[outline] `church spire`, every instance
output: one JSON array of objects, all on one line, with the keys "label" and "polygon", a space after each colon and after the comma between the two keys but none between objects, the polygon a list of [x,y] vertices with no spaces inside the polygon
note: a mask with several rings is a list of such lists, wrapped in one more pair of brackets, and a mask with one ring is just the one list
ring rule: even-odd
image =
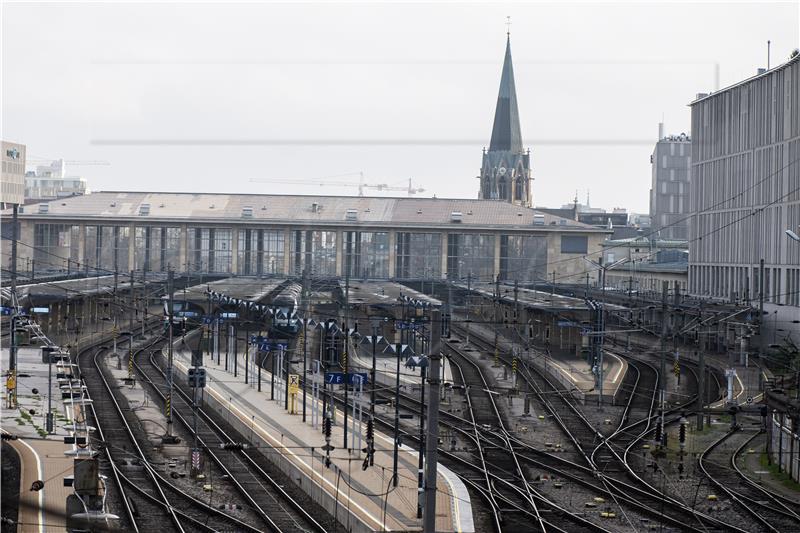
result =
[{"label": "church spire", "polygon": [[507,42],[489,150],[484,152],[481,169],[479,198],[508,201],[513,204],[529,207],[532,205],[531,183],[531,151],[523,152],[521,130],[510,47],[510,32],[507,32]]},{"label": "church spire", "polygon": [[513,68],[510,46],[510,36],[508,33],[507,42],[495,115],[489,150],[494,151],[510,151],[514,153],[521,153],[523,149],[522,144],[520,122],[515,88]]}]

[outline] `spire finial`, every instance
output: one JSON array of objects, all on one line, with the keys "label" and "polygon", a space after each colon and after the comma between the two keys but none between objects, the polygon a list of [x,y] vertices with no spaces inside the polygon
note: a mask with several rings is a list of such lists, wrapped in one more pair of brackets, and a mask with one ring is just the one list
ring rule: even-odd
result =
[{"label": "spire finial", "polygon": [[511,18],[512,17],[508,16],[506,17],[507,21],[506,23],[507,29],[507,36],[510,37]]}]

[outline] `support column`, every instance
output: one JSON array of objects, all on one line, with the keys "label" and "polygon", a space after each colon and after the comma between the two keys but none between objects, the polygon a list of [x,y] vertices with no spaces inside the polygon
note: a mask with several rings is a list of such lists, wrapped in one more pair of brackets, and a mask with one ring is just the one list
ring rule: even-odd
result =
[{"label": "support column", "polygon": [[231,273],[235,275],[239,274],[238,267],[239,238],[239,228],[231,228]]},{"label": "support column", "polygon": [[189,264],[188,251],[188,228],[185,224],[180,227],[179,248],[179,255],[178,259],[179,265],[176,266],[176,270],[180,271],[181,268],[187,273],[191,271],[191,268]]},{"label": "support column", "polygon": [[86,259],[86,225],[84,224],[79,225],[78,240],[78,254],[76,259],[78,264],[75,269],[80,271],[85,269]]},{"label": "support column", "polygon": [[[290,275],[292,250],[291,241],[292,231],[288,228],[284,230],[284,250],[283,275]],[[309,270],[310,273],[310,267]]]},{"label": "support column", "polygon": [[501,252],[501,235],[497,233],[494,237],[494,253],[493,274],[492,279],[496,279],[500,273],[500,268],[501,262],[500,258]]},{"label": "support column", "polygon": [[393,279],[396,275],[396,243],[397,231],[388,231],[388,247],[389,251],[388,258],[389,256],[388,267],[388,277]]},{"label": "support column", "polygon": [[131,224],[129,227],[129,232],[128,239],[129,243],[128,254],[128,268],[131,270],[135,270],[135,252],[136,248],[135,243],[135,225]]},{"label": "support column", "polygon": [[442,233],[441,250],[441,272],[442,278],[447,278],[447,265],[448,245],[449,235],[446,231]]},{"label": "support column", "polygon": [[345,248],[344,236],[344,232],[341,230],[336,230],[336,261],[335,270],[336,276],[343,276],[343,260]]}]

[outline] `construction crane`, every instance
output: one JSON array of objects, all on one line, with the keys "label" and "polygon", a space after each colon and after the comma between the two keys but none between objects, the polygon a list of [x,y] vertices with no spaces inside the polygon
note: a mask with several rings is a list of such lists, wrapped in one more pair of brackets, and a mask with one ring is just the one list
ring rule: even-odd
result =
[{"label": "construction crane", "polygon": [[[63,160],[64,163],[77,166],[109,166],[112,164],[108,161],[102,160]],[[59,158],[44,158],[44,157],[28,155],[26,158],[26,163],[51,163],[55,161],[59,161]]]},{"label": "construction crane", "polygon": [[410,196],[419,193],[425,192],[425,189],[420,187],[413,187],[410,177],[408,181],[408,186],[394,186],[384,183],[365,183],[364,172],[354,172],[345,174],[330,176],[331,178],[358,175],[360,179],[359,182],[330,180],[326,178],[300,181],[294,179],[282,178],[266,179],[252,178],[248,181],[255,183],[275,183],[290,184],[304,186],[328,186],[351,187],[358,187],[358,196],[364,196],[364,189],[374,189],[378,191],[401,191],[405,192]]}]

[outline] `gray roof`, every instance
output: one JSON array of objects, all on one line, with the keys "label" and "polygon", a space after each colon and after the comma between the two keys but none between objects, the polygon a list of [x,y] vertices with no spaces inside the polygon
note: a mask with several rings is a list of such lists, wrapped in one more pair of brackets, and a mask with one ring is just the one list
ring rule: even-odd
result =
[{"label": "gray roof", "polygon": [[520,121],[516,95],[512,60],[510,48],[510,36],[507,42],[499,90],[489,151],[510,151],[514,153],[519,153],[523,151]]},{"label": "gray roof", "polygon": [[[185,222],[189,220],[194,224],[249,223],[284,225],[345,225],[403,227],[459,226],[476,228],[487,227],[501,227],[505,229],[548,230],[554,229],[587,232],[606,231],[581,223],[498,200],[324,196],[146,192],[97,192],[92,194],[50,201],[47,214],[39,214],[39,203],[26,206],[19,218],[80,220],[87,221],[96,218],[99,224],[111,224],[115,222]],[[461,223],[453,223],[450,216],[454,211],[462,214]],[[538,214],[544,216],[544,225],[534,225],[534,217]],[[243,217],[243,207],[252,207],[252,217]],[[140,207],[149,204],[149,215],[140,215]]]}]

